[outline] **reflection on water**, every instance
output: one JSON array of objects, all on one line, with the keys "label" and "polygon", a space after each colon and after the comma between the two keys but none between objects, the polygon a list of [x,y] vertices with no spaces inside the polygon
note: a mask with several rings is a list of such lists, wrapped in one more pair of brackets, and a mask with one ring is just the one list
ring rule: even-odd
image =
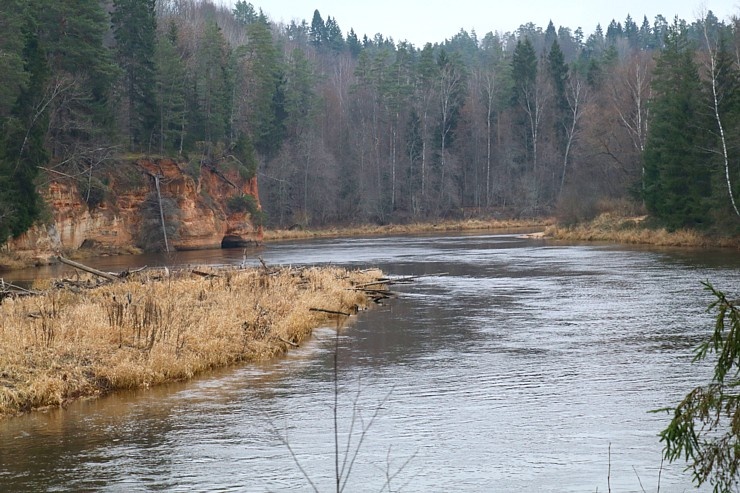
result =
[{"label": "reflection on water", "polygon": [[[655,491],[660,474],[662,493],[692,489],[681,465],[660,466],[661,447],[656,436],[668,419],[646,411],[670,404],[709,375],[710,367],[690,364],[692,350],[711,325],[711,315],[704,312],[709,299],[699,283],[705,279],[730,292],[740,287],[740,258],[731,252],[664,251],[535,243],[507,235],[326,240],[279,244],[246,254],[250,263],[259,255],[271,264],[333,263],[360,267],[377,266],[394,275],[422,275],[412,286],[400,286],[401,298],[362,314],[344,329],[339,340],[339,430],[342,456],[349,434],[356,445],[361,427],[379,410],[352,468],[346,491],[380,491],[396,470],[388,491],[608,491],[641,491]],[[118,395],[0,423],[0,491],[310,491],[282,437],[320,491],[334,489],[333,392],[333,329],[321,329],[307,346],[272,364],[221,371],[189,383]],[[240,251],[199,252],[181,263],[240,263],[244,254]]]}]

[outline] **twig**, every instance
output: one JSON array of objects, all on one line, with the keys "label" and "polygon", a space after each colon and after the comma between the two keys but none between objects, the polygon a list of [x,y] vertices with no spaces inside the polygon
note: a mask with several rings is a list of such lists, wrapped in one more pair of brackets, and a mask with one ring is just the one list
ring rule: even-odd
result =
[{"label": "twig", "polygon": [[632,468],[636,475],[638,480],[638,482],[643,493],[647,493],[641,481],[641,479],[636,469],[633,464]]},{"label": "twig", "polygon": [[285,445],[289,452],[293,460],[307,481],[311,486],[314,492],[319,493],[319,490],[311,479],[299,460],[295,452],[290,445],[289,441],[287,437],[287,426],[286,429],[286,436],[284,437],[278,431],[274,425],[272,421],[268,415],[268,421],[278,439]]},{"label": "twig", "polygon": [[608,493],[611,493],[610,477],[611,469],[611,443],[609,443],[608,448],[608,473],[607,477],[608,487]]},{"label": "twig", "polygon": [[386,482],[383,487],[380,491],[384,491],[387,486],[389,492],[391,492],[391,481],[406,468],[411,461],[416,457],[418,453],[418,449],[410,456],[404,462],[393,474],[389,474],[390,472],[390,456],[391,448],[389,445],[388,452],[386,458]]},{"label": "twig", "polygon": [[343,491],[351,474],[351,471],[367,434],[375,421],[380,411],[388,400],[395,388],[394,385],[376,407],[373,414],[368,423],[367,426],[363,426],[358,443],[355,448],[353,455],[349,463],[348,468],[341,487],[339,491]]}]

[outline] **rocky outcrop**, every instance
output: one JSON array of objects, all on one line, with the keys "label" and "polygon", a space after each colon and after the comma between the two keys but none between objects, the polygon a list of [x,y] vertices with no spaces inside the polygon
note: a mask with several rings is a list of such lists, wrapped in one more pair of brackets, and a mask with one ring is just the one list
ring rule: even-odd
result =
[{"label": "rocky outcrop", "polygon": [[[260,213],[256,178],[244,180],[236,170],[223,172],[216,166],[202,166],[197,179],[185,173],[179,163],[170,159],[141,159],[117,164],[120,168],[106,178],[107,191],[96,205],[90,207],[80,193],[74,181],[53,180],[42,193],[49,208],[51,217],[19,237],[10,241],[5,248],[10,251],[30,253],[41,262],[44,258],[59,252],[66,252],[87,248],[115,252],[159,249],[163,244],[160,204],[164,213],[169,248],[177,250],[217,248],[223,246],[243,246],[262,241],[262,228],[255,216]],[[252,213],[229,206],[235,197],[246,196],[254,197]]]}]

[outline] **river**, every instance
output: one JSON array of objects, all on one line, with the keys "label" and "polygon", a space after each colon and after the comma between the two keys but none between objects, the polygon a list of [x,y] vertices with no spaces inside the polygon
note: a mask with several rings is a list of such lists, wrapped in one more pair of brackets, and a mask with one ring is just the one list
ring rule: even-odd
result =
[{"label": "river", "polygon": [[[339,466],[349,454],[346,492],[539,491],[543,492],[646,491],[677,492],[693,490],[682,464],[661,464],[661,445],[656,437],[669,418],[648,411],[676,403],[693,386],[706,381],[712,371],[708,363],[691,364],[692,351],[713,326],[706,308],[711,299],[700,284],[705,279],[736,297],[740,283],[740,256],[737,252],[562,244],[525,239],[513,234],[488,234],[337,239],[272,244],[256,251],[187,252],[165,259],[171,265],[203,262],[256,264],[258,255],[269,264],[337,264],[354,267],[378,266],[393,276],[420,276],[412,284],[396,286],[399,297],[361,314],[341,330],[338,340],[332,328],[318,329],[310,342],[277,362],[216,372],[191,382],[121,394],[0,422],[0,492],[246,491],[253,492],[335,490],[334,357],[337,344]],[[120,262],[155,265],[163,257],[111,258],[86,262],[110,271],[125,268]],[[15,273],[17,282],[35,275],[59,275],[61,267]],[[353,462],[352,451],[362,442]]]}]

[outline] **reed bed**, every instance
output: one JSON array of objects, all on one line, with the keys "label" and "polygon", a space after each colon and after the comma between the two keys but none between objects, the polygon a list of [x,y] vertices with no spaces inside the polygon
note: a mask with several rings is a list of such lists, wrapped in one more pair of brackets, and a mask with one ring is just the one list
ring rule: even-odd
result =
[{"label": "reed bed", "polygon": [[266,360],[278,356],[308,337],[314,327],[335,323],[337,316],[328,312],[356,313],[371,301],[365,291],[354,286],[370,285],[381,276],[380,271],[351,271],[332,267],[304,268],[201,270],[169,274],[161,271],[146,271],[131,275],[128,279],[94,287],[97,281],[84,277],[35,288],[41,293],[35,296],[6,297],[0,305],[0,418],[41,408],[63,406],[74,399],[98,396],[115,390],[147,387],[167,382],[187,379],[211,369],[246,362]]},{"label": "reed bed", "polygon": [[591,222],[578,224],[573,226],[551,225],[546,228],[543,236],[547,238],[576,241],[607,241],[625,244],[641,244],[661,246],[696,247],[723,247],[740,248],[740,238],[709,236],[693,230],[685,229],[670,231],[664,228],[653,228],[644,226],[644,217],[625,218],[606,213],[599,216]]},{"label": "reed bed", "polygon": [[467,219],[452,221],[442,221],[430,223],[391,224],[387,225],[366,225],[317,229],[308,229],[296,228],[285,230],[264,230],[264,237],[266,241],[328,237],[389,235],[400,234],[416,234],[421,233],[475,231],[543,227],[552,223],[552,219],[510,220],[488,219]]}]

